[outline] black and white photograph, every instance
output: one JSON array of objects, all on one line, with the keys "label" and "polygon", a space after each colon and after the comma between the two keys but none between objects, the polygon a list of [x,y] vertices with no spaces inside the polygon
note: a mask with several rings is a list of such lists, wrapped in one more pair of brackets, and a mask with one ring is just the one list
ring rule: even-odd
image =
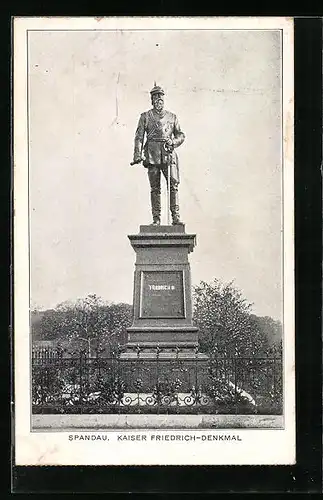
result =
[{"label": "black and white photograph", "polygon": [[295,460],[294,343],[293,165],[293,20],[280,18],[21,18],[14,19],[14,239],[16,460],[21,465],[193,465],[293,464]]}]

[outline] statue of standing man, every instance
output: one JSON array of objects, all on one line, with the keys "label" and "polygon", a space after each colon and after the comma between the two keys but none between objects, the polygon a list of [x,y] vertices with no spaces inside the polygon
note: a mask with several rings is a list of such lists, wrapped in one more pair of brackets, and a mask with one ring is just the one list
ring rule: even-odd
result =
[{"label": "statue of standing man", "polygon": [[[161,207],[161,172],[169,183],[169,202],[173,225],[179,224],[183,224],[180,220],[179,209],[178,186],[180,181],[179,174],[178,158],[174,149],[181,145],[185,141],[185,136],[181,129],[176,115],[164,109],[164,93],[163,89],[155,84],[154,88],[150,91],[151,97],[152,109],[141,114],[136,131],[134,145],[134,152],[132,165],[142,163],[147,168],[151,191],[151,205],[153,221],[153,225],[160,225]],[[146,142],[144,142],[146,135]]]}]

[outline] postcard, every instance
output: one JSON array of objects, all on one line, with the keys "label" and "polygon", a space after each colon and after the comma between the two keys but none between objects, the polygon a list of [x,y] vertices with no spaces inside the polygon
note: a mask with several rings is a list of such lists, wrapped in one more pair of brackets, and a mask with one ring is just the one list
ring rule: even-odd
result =
[{"label": "postcard", "polygon": [[294,130],[293,19],[280,17],[96,17],[16,17],[13,21],[13,60],[14,326],[14,457],[16,465],[271,465],[295,463],[294,268]]}]

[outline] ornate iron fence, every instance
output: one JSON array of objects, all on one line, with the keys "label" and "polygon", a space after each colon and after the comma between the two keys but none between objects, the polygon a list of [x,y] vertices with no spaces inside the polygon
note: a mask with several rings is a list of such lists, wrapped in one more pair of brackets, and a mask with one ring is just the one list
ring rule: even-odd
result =
[{"label": "ornate iron fence", "polygon": [[83,352],[68,356],[59,350],[40,349],[32,353],[32,399],[33,413],[181,413],[186,414],[247,413],[282,414],[282,358],[280,353],[272,351],[265,357],[211,356],[206,360],[196,355],[193,359],[185,360],[181,357],[178,350],[172,359],[163,359],[158,352],[155,359],[146,359],[138,349],[136,358],[130,361],[121,359],[118,354],[108,358],[98,356],[90,358]]}]

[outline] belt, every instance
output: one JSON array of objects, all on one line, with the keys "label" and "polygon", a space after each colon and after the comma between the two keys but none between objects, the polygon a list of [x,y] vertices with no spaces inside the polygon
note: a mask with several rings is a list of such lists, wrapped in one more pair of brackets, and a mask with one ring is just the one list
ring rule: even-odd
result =
[{"label": "belt", "polygon": [[166,142],[167,139],[147,139],[147,142],[162,142],[160,143]]}]

